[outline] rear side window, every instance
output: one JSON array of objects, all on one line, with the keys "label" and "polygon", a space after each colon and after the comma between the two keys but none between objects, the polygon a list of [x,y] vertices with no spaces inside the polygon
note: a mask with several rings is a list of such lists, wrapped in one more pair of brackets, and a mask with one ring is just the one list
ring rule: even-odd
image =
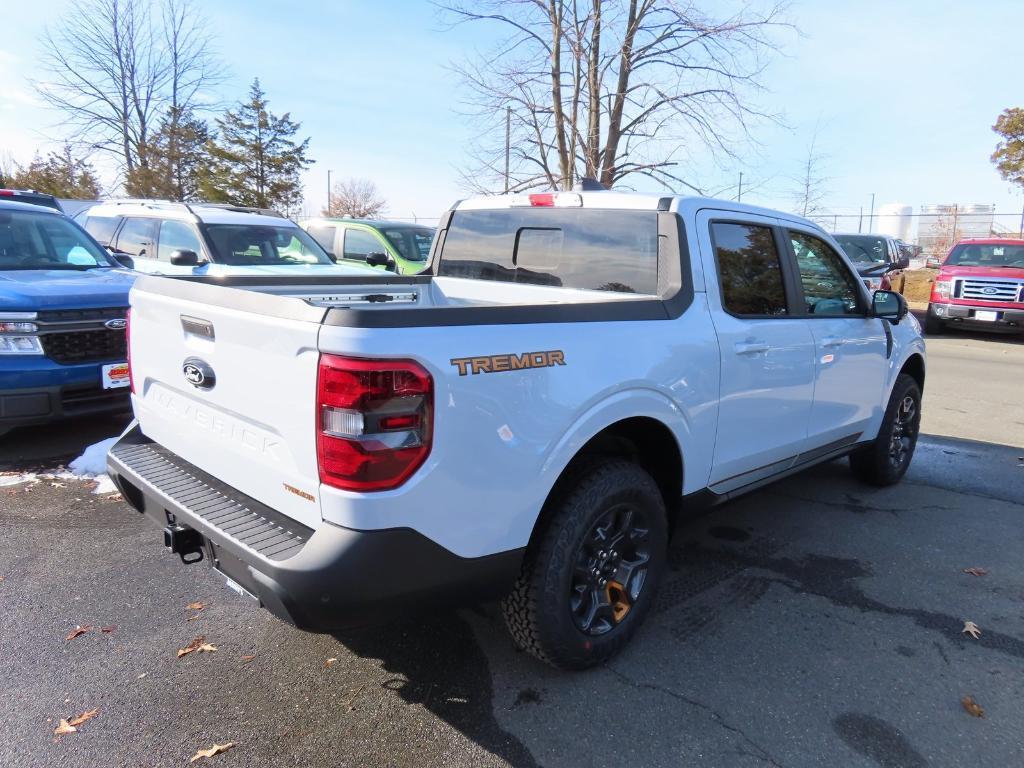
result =
[{"label": "rear side window", "polygon": [[716,222],[710,226],[718,266],[724,308],[731,314],[753,316],[786,316],[788,312],[780,256],[771,227],[748,224]]},{"label": "rear side window", "polygon": [[85,221],[84,228],[100,243],[106,245],[110,244],[120,219],[116,217],[88,216]]},{"label": "rear side window", "polygon": [[658,287],[658,233],[657,212],[585,209],[526,208],[476,211],[457,211],[453,214],[440,256],[438,275],[581,289],[647,294],[656,294]]},{"label": "rear side window", "polygon": [[125,223],[118,235],[117,249],[136,257],[144,257],[155,258],[154,243],[158,220],[145,218],[127,218]]}]

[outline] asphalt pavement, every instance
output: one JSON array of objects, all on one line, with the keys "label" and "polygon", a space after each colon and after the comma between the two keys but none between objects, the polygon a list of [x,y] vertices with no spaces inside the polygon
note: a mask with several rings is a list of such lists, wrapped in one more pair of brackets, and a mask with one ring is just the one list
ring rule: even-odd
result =
[{"label": "asphalt pavement", "polygon": [[[844,461],[829,463],[681,524],[672,542],[671,571],[655,612],[624,654],[603,668],[575,675],[552,671],[513,649],[495,605],[434,615],[338,638],[297,632],[236,596],[205,566],[186,567],[163,549],[158,531],[116,498],[92,495],[89,483],[60,479],[0,488],[0,677],[0,766],[182,766],[200,749],[233,741],[236,747],[207,761],[215,766],[837,766],[1024,766],[1024,577],[1024,405],[1019,397],[1024,345],[1006,338],[972,335],[930,339],[922,441],[905,481],[882,491],[855,483]],[[115,434],[121,424],[110,419],[11,435],[0,443],[0,470],[41,469],[71,458],[84,445]],[[100,711],[71,734],[54,737],[58,721],[95,709]],[[218,650],[176,656],[199,635]],[[971,716],[961,702],[969,695],[985,716]],[[967,620],[982,631],[976,639],[963,632]],[[76,625],[92,629],[67,641]]]}]

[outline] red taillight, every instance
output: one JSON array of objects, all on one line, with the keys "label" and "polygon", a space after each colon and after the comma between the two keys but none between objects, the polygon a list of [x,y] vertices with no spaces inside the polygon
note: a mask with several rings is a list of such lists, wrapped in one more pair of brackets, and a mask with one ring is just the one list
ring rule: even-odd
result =
[{"label": "red taillight", "polygon": [[401,485],[422,465],[430,451],[432,435],[433,381],[429,373],[417,363],[407,360],[367,360],[322,354],[318,370],[316,423],[318,463],[321,482],[343,490],[364,491],[387,490]]},{"label": "red taillight", "polygon": [[126,325],[125,329],[126,339],[127,359],[130,393],[135,394],[135,390],[131,358],[131,344],[130,337],[131,315],[131,309],[129,308],[126,312]]},{"label": "red taillight", "polygon": [[554,207],[555,203],[555,195],[552,193],[539,193],[537,194],[530,194],[529,199],[530,205],[534,207]]}]

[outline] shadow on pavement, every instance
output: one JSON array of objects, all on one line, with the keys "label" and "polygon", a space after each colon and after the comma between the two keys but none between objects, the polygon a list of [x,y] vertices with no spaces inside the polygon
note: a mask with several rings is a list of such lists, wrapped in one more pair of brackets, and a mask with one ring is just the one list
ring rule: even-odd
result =
[{"label": "shadow on pavement", "polygon": [[38,469],[50,469],[59,464],[65,464],[80,455],[85,447],[121,433],[130,420],[130,414],[91,417],[65,421],[47,425],[17,428],[0,438],[0,470],[32,471]]},{"label": "shadow on pavement", "polygon": [[395,675],[382,685],[399,695],[407,704],[419,704],[483,748],[514,766],[529,768],[538,765],[523,743],[500,727],[492,712],[493,684],[488,662],[470,626],[454,612],[446,612],[422,616],[413,621],[335,635],[336,639],[359,657],[381,659],[385,670]]}]

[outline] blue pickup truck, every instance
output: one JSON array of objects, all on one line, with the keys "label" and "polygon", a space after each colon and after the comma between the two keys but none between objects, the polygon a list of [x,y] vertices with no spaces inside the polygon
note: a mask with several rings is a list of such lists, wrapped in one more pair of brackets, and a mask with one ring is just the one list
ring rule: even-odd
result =
[{"label": "blue pickup truck", "polygon": [[121,411],[129,409],[129,375],[127,363],[126,318],[129,291],[135,275],[122,269],[84,230],[58,211],[35,205],[0,199],[0,436],[17,427],[46,423],[68,417]]}]

